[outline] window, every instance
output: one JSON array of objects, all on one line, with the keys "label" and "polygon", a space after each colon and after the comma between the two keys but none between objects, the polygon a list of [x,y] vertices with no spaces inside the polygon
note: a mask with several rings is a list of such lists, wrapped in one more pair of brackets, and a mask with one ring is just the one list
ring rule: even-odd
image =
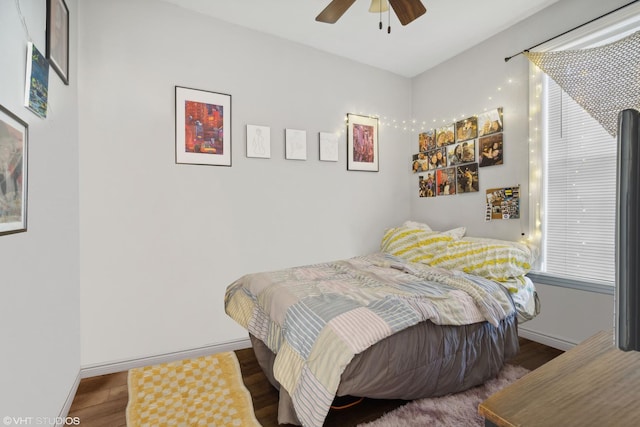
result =
[{"label": "window", "polygon": [[547,274],[562,277],[613,284],[615,275],[616,166],[617,157],[616,140],[604,128],[547,76],[543,77],[547,122],[543,146],[546,159],[542,173],[542,183],[545,212],[545,220],[542,232],[541,263],[539,268]]},{"label": "window", "polygon": [[[591,284],[613,287],[615,279],[615,236],[617,177],[617,140],[612,136],[549,77],[532,65],[530,80],[530,113],[532,124],[530,129],[531,191],[532,226],[540,247],[540,256],[535,271],[549,278],[557,279],[560,284]],[[597,28],[585,29],[557,40],[553,46],[546,45],[547,49],[555,50],[587,48],[612,42],[640,29],[638,7],[633,10],[626,10],[624,15],[613,16],[599,23]]]}]

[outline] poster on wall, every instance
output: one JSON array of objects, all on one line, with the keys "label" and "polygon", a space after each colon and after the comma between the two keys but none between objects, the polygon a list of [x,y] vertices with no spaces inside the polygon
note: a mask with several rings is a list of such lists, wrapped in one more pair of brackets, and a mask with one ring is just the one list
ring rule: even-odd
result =
[{"label": "poster on wall", "polygon": [[365,116],[353,114],[347,114],[348,133],[347,146],[348,150],[347,157],[347,170],[378,172],[379,168],[378,149],[378,119],[374,117]]},{"label": "poster on wall", "polygon": [[27,159],[28,125],[14,114],[0,104],[0,235],[26,231],[27,203]]},{"label": "poster on wall", "polygon": [[505,219],[520,219],[520,186],[513,186],[515,187],[495,188],[486,190],[487,211],[486,218],[487,221]]},{"label": "poster on wall", "polygon": [[502,132],[503,128],[503,109],[504,108],[500,107],[495,109],[490,110],[478,115],[478,136],[485,136],[499,132]]},{"label": "poster on wall", "polygon": [[448,166],[446,155],[446,147],[442,147],[434,150],[429,151],[427,154],[429,161],[429,168],[430,170],[442,168]]},{"label": "poster on wall", "polygon": [[430,129],[420,133],[418,137],[419,141],[419,152],[425,152],[436,148],[436,133],[435,129]]},{"label": "poster on wall", "polygon": [[426,152],[421,152],[412,156],[412,171],[415,173],[424,172],[429,170],[429,160]]},{"label": "poster on wall", "polygon": [[49,68],[49,63],[45,56],[40,52],[32,42],[28,42],[27,52],[24,106],[42,118],[46,118],[48,101],[48,90]]},{"label": "poster on wall", "polygon": [[503,133],[497,133],[491,135],[479,138],[479,166],[484,167],[498,165],[503,165]]},{"label": "poster on wall", "polygon": [[459,121],[455,123],[456,133],[456,141],[464,141],[476,138],[478,134],[478,126],[477,117],[473,116]]},{"label": "poster on wall", "polygon": [[336,162],[339,160],[338,149],[338,134],[334,133],[326,132],[319,132],[319,161]]},{"label": "poster on wall", "polygon": [[246,149],[247,157],[256,158],[271,158],[270,132],[270,127],[266,126],[252,125],[247,125],[246,128],[247,136]]},{"label": "poster on wall", "polygon": [[436,147],[442,147],[446,145],[453,144],[455,141],[455,124],[451,124],[438,128],[436,132]]},{"label": "poster on wall", "polygon": [[176,163],[185,164],[231,166],[231,95],[176,86],[175,98],[176,104]]},{"label": "poster on wall", "polygon": [[457,192],[458,194],[475,192],[479,192],[479,186],[478,163],[470,163],[456,167],[456,174]]},{"label": "poster on wall", "polygon": [[307,160],[307,135],[305,130],[289,129],[285,129],[285,158],[289,160]]},{"label": "poster on wall", "polygon": [[418,178],[419,197],[436,197],[436,181],[434,176],[434,172],[430,172],[425,175],[420,175]]},{"label": "poster on wall", "polygon": [[456,194],[456,177],[455,166],[450,168],[438,169],[436,172],[437,196],[447,196]]},{"label": "poster on wall", "polygon": [[447,148],[447,155],[448,165],[452,166],[464,163],[470,163],[475,162],[475,140],[469,140],[463,142],[457,143],[448,147]]},{"label": "poster on wall", "polygon": [[47,0],[47,23],[46,27],[47,47],[46,52],[49,63],[65,84],[69,85],[69,11],[64,0]]}]

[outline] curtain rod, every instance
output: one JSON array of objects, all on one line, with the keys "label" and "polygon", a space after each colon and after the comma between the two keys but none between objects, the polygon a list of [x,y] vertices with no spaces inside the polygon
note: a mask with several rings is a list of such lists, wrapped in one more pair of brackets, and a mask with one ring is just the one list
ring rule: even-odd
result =
[{"label": "curtain rod", "polygon": [[511,59],[526,52],[529,52],[530,50],[562,36],[580,28],[591,23],[611,14],[616,12],[626,7],[639,1],[640,0],[635,0],[630,2],[611,11],[597,17],[589,21],[575,27],[560,34],[550,38],[518,53],[508,57],[505,57],[505,62],[507,62]]}]

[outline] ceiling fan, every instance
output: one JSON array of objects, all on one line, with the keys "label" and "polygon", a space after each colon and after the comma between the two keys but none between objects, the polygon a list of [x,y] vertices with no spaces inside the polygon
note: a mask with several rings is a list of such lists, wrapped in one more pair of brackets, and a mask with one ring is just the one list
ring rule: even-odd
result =
[{"label": "ceiling fan", "polygon": [[[403,26],[408,24],[424,14],[427,10],[420,0],[388,0],[392,8]],[[333,24],[344,14],[356,0],[332,0],[326,8],[316,17],[316,21]],[[388,7],[387,0],[372,0],[370,11],[386,11],[384,7]]]}]

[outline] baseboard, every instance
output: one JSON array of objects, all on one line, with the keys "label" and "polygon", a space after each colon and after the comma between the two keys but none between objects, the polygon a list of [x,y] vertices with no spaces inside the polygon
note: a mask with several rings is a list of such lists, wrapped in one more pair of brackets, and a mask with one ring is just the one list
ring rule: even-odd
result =
[{"label": "baseboard", "polygon": [[518,329],[518,335],[524,338],[561,350],[566,351],[571,349],[578,344],[555,337],[539,333],[539,332],[528,330],[520,326]]},{"label": "baseboard", "polygon": [[81,376],[79,371],[75,380],[69,392],[63,407],[59,414],[58,418],[56,420],[56,427],[63,427],[68,424],[65,421],[67,417],[71,407],[80,383]]},{"label": "baseboard", "polygon": [[80,378],[86,378],[126,371],[135,368],[171,362],[179,360],[204,356],[216,353],[231,351],[251,347],[251,342],[249,338],[247,338],[181,351],[139,358],[124,360],[103,364],[85,366],[80,369]]}]

